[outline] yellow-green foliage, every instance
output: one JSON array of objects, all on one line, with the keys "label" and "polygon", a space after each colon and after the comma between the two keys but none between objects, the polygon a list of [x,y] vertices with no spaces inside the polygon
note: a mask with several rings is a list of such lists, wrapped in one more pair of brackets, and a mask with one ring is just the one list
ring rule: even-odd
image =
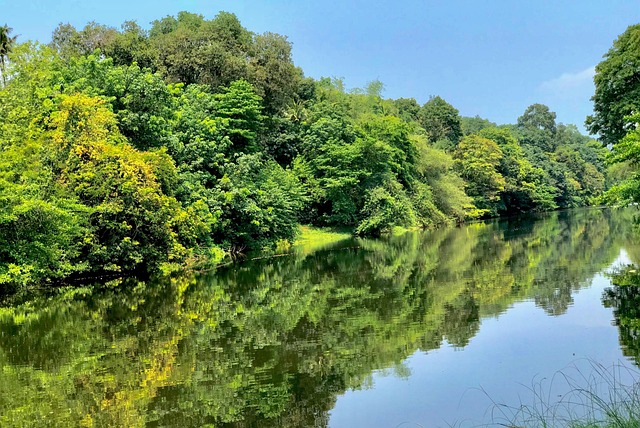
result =
[{"label": "yellow-green foliage", "polygon": [[[194,209],[185,210],[175,198],[164,193],[161,184],[169,185],[176,173],[171,159],[163,152],[140,152],[129,146],[119,132],[114,115],[106,106],[104,100],[80,94],[58,96],[54,110],[46,119],[47,129],[36,142],[25,142],[30,149],[9,147],[4,150],[8,164],[3,175],[14,195],[4,193],[5,208],[0,225],[4,228],[2,252],[29,242],[30,249],[8,252],[0,268],[0,278],[3,283],[22,282],[63,277],[69,274],[97,270],[125,271],[184,260],[191,255],[200,238],[207,235],[210,227],[206,215],[193,215]],[[31,159],[35,161],[30,166],[10,161],[17,150],[17,160]],[[50,183],[39,183],[38,173],[47,177]]]},{"label": "yellow-green foliage", "polygon": [[210,254],[238,253],[275,247],[278,242],[295,240],[298,223],[352,228],[359,235],[380,235],[398,228],[433,228],[479,217],[579,206],[592,203],[604,188],[602,153],[573,127],[555,124],[555,113],[539,103],[529,107],[514,127],[486,128],[491,123],[474,120],[480,135],[463,136],[458,110],[436,95],[421,107],[415,99],[383,100],[383,83],[373,80],[366,88],[347,91],[339,79],[305,79],[291,59],[291,46],[282,35],[255,35],[242,26],[235,15],[223,12],[212,19],[184,12],[155,21],[148,33],[129,21],[120,30],[92,23],[79,31],[69,24],[57,28],[48,47],[30,43],[13,46],[1,73],[6,82],[0,90],[0,230],[7,231],[0,241],[0,282],[22,284],[106,270],[159,269],[168,271]]},{"label": "yellow-green foliage", "polygon": [[350,238],[353,234],[349,231],[341,230],[333,228],[321,228],[302,225],[304,226],[300,226],[300,234],[293,244],[294,245],[314,245],[318,243],[327,244]]}]

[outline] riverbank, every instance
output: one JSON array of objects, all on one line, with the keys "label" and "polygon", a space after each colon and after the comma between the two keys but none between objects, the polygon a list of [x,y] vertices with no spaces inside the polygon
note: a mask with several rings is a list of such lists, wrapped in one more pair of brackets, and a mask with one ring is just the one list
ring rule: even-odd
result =
[{"label": "riverbank", "polygon": [[[494,423],[500,426],[519,427],[618,428],[640,428],[640,374],[636,368],[621,362],[607,367],[593,360],[577,361],[573,366],[556,374],[551,380],[545,379],[534,383],[529,389],[531,397],[524,399],[526,403],[514,407],[502,404],[494,404],[492,411],[503,416],[494,419]],[[557,394],[555,382],[562,384],[562,394]]]}]

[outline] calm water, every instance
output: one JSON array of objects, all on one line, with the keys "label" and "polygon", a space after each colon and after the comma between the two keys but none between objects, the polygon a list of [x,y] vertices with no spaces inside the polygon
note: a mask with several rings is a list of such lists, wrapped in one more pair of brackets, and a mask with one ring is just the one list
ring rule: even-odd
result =
[{"label": "calm water", "polygon": [[579,378],[602,366],[637,364],[640,338],[629,319],[638,321],[637,295],[625,297],[632,305],[605,296],[611,285],[607,272],[617,265],[640,261],[640,245],[631,228],[632,213],[593,209],[492,222],[380,240],[348,240],[317,250],[299,249],[286,256],[246,262],[203,275],[189,275],[168,280],[143,282],[127,278],[92,287],[60,290],[41,295],[12,297],[0,310],[0,426],[70,426],[389,427],[473,426],[503,422],[519,404],[536,403],[536,392],[552,401],[564,391],[567,375]]}]

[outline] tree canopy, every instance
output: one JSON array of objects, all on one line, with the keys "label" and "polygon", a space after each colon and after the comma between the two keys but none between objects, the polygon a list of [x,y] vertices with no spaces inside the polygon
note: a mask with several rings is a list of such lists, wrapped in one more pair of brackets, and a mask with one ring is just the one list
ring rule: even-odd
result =
[{"label": "tree canopy", "polygon": [[51,45],[15,44],[8,27],[3,27],[3,77],[7,81],[0,91],[0,196],[0,283],[8,286],[81,277],[101,272],[168,271],[189,264],[276,246],[296,239],[299,224],[346,227],[361,235],[377,236],[399,228],[429,228],[497,215],[580,206],[593,203],[605,187],[604,157],[600,147],[573,127],[557,124],[550,108],[539,103],[528,107],[515,125],[498,127],[484,118],[461,118],[457,109],[437,95],[421,106],[414,98],[385,99],[383,82],[374,80],[364,88],[347,91],[341,79],[307,79],[291,60],[291,45],[285,36],[272,33],[256,34],[243,27],[235,15],[223,12],[212,19],[183,12],[154,21],[149,31],[128,20],[119,30],[93,22],[80,29],[62,23],[54,32]]},{"label": "tree canopy", "polygon": [[595,93],[592,98],[594,114],[588,117],[586,121],[587,128],[591,133],[596,134],[605,145],[614,144],[621,140],[635,124],[627,117],[638,112],[640,107],[640,23],[631,26],[614,41],[613,45],[605,55],[603,60],[596,66],[594,79],[595,87]]}]

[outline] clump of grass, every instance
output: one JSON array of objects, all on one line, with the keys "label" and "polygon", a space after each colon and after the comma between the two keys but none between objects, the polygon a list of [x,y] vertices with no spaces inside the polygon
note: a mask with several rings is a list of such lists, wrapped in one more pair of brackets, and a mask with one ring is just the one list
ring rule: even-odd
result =
[{"label": "clump of grass", "polygon": [[590,369],[586,371],[576,364],[555,374],[548,382],[544,379],[535,382],[527,389],[531,395],[531,399],[516,406],[494,402],[490,410],[492,422],[489,426],[519,427],[606,428],[640,428],[640,372],[622,363],[607,367],[589,360]]},{"label": "clump of grass", "polygon": [[322,228],[304,225],[300,227],[300,233],[296,240],[292,243],[286,242],[279,242],[276,252],[288,251],[293,250],[307,254],[323,248],[330,245],[353,237],[353,230],[345,228]]},{"label": "clump of grass", "polygon": [[334,242],[345,239],[351,238],[353,235],[353,230],[346,228],[322,228],[310,226],[304,226],[300,226],[300,235],[294,243],[294,245],[302,245],[307,243],[322,242]]}]

